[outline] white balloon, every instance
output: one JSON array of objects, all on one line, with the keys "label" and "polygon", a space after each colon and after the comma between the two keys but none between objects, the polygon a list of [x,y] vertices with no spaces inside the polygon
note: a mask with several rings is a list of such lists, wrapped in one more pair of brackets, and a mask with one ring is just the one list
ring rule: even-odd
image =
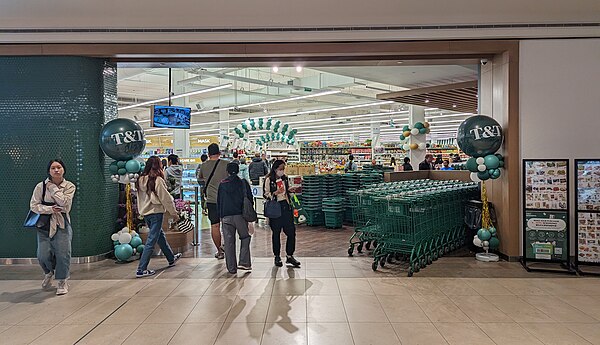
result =
[{"label": "white balloon", "polygon": [[426,148],[426,144],[424,143],[419,143],[418,146],[419,150],[425,150]]},{"label": "white balloon", "polygon": [[132,231],[131,233],[132,237],[134,237],[139,236],[136,231]]},{"label": "white balloon", "polygon": [[484,247],[489,247],[489,241],[482,241],[483,248]]},{"label": "white balloon", "polygon": [[477,174],[478,173],[473,172],[470,175],[471,180],[474,182],[481,182],[481,178],[480,180]]},{"label": "white balloon", "polygon": [[480,164],[479,166],[478,164],[478,171],[482,172],[486,170],[487,170],[487,168],[484,164]]},{"label": "white balloon", "polygon": [[133,173],[129,173],[130,180],[131,179],[135,177],[135,174]]},{"label": "white balloon", "polygon": [[478,238],[479,237],[475,235],[473,240],[473,244],[478,247],[482,247],[482,241]]},{"label": "white balloon", "polygon": [[139,178],[139,174],[137,173],[135,173],[134,176],[135,179]]},{"label": "white balloon", "polygon": [[483,157],[480,157],[476,158],[476,163],[479,165],[481,165],[485,163],[485,161]]},{"label": "white balloon", "polygon": [[131,242],[132,236],[128,233],[122,233],[119,237],[119,242],[122,244],[126,244]]},{"label": "white balloon", "polygon": [[118,241],[119,239],[119,234],[117,233],[115,233],[111,235],[111,240],[114,241]]},{"label": "white balloon", "polygon": [[119,181],[119,179],[118,178],[114,178],[113,176],[112,180],[114,183],[118,183]]},{"label": "white balloon", "polygon": [[124,184],[129,184],[131,181],[128,175],[125,175],[123,181]]},{"label": "white balloon", "polygon": [[404,144],[403,147],[403,149],[407,151],[410,150],[410,145],[408,144]]},{"label": "white balloon", "polygon": [[120,233],[129,233],[130,231],[130,229],[126,226],[122,228],[119,232]]},{"label": "white balloon", "polygon": [[420,129],[414,128],[411,130],[411,134],[414,135],[418,135],[420,133],[419,130]]}]

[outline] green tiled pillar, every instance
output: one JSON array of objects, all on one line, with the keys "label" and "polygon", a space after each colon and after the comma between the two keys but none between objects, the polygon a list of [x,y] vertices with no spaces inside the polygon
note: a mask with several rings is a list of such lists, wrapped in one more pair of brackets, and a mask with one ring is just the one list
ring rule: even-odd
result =
[{"label": "green tiled pillar", "polygon": [[109,180],[107,167],[111,160],[106,158],[99,147],[99,132],[104,123],[117,117],[117,77],[116,67],[101,59],[77,57],[0,57],[0,167],[3,181],[0,185],[0,258],[36,257],[36,241],[35,230],[23,228],[22,224],[28,211],[30,198],[35,185],[47,176],[46,168],[49,159],[60,158],[66,163],[66,178],[78,186],[71,214],[73,233],[73,257],[92,256],[108,252],[113,248],[109,236],[114,230],[118,199],[118,187]]}]

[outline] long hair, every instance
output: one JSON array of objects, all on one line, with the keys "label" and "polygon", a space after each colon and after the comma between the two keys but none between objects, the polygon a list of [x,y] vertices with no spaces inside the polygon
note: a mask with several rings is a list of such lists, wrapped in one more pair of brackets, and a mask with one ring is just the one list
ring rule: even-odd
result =
[{"label": "long hair", "polygon": [[[156,187],[156,179],[159,177],[164,179],[164,174],[163,172],[161,159],[157,156],[150,156],[147,161],[144,170],[140,176],[140,178],[144,176],[148,176],[148,180],[146,185],[147,187],[147,193],[149,196],[152,192],[157,196]],[[136,186],[139,190],[139,178],[136,183]]]},{"label": "long hair", "polygon": [[51,180],[50,169],[53,163],[57,162],[58,163],[62,166],[64,172],[66,175],[66,167],[63,161],[59,159],[53,159],[48,163],[46,171],[49,179],[50,178]]},{"label": "long hair", "polygon": [[275,160],[275,161],[272,165],[271,170],[269,173],[270,182],[271,181],[276,181],[277,177],[276,174],[276,170],[283,164],[285,164],[286,163],[282,160]]}]

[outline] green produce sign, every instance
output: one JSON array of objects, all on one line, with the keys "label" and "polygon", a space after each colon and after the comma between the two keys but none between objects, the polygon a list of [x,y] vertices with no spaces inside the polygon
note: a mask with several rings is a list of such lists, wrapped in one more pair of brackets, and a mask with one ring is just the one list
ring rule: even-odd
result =
[{"label": "green produce sign", "polygon": [[526,242],[526,259],[552,260],[554,261],[563,260],[567,260],[568,251],[567,232],[567,227],[568,213],[561,211],[525,211],[526,229],[526,234],[525,238]]}]

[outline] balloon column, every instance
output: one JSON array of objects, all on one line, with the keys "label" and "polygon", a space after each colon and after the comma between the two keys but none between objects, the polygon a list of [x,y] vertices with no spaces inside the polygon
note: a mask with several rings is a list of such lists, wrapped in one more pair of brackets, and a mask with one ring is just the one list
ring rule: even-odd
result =
[{"label": "balloon column", "polygon": [[[421,134],[426,134],[430,133],[430,124],[427,122],[415,122],[413,129],[409,125],[405,125],[402,130],[402,134],[400,136],[401,141],[407,140],[411,135],[415,136]],[[406,143],[401,146],[405,151],[412,150],[425,150],[428,146],[424,143]]]},{"label": "balloon column", "polygon": [[471,179],[476,182],[484,181],[490,179],[498,179],[501,175],[501,170],[504,166],[504,159],[502,155],[494,153],[501,147],[503,139],[502,127],[491,117],[481,115],[477,115],[469,118],[462,122],[458,129],[457,138],[458,145],[465,154],[471,156],[466,163],[466,167],[471,173]]},{"label": "balloon column", "polygon": [[134,159],[143,152],[146,143],[143,130],[136,122],[128,119],[115,119],[105,124],[101,130],[100,141],[100,146],[104,153],[115,160],[110,164],[109,169],[113,183],[119,182],[125,184],[126,196],[127,226],[110,237],[115,243],[114,253],[119,261],[126,261],[133,255],[143,250],[142,240],[133,230],[133,206],[131,192],[131,183],[136,182],[139,175],[144,169],[144,163]]},{"label": "balloon column", "polygon": [[479,229],[473,240],[474,245],[484,248],[486,254],[477,254],[477,259],[483,261],[497,261],[500,259],[497,255],[488,253],[488,249],[498,249],[500,242],[498,238],[497,230],[493,225],[491,219],[485,183],[482,183],[482,203],[483,201],[481,229]]}]

